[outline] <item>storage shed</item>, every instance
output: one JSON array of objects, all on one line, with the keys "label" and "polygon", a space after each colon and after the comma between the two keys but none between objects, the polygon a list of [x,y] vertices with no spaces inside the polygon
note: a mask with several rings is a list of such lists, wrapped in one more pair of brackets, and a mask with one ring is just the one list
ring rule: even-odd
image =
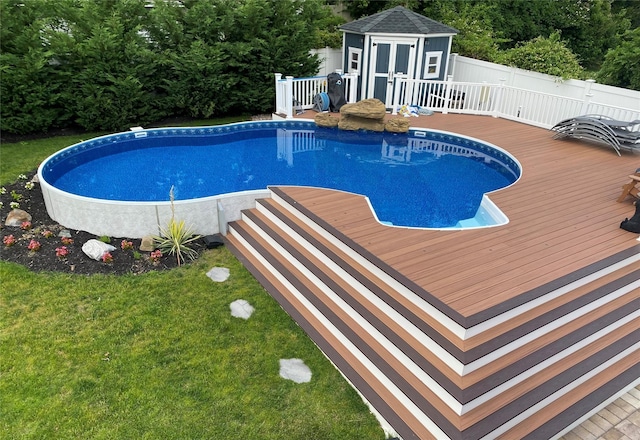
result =
[{"label": "storage shed", "polygon": [[380,99],[390,109],[393,97],[394,74],[406,74],[409,78],[420,79],[445,80],[448,69],[449,57],[453,36],[459,33],[456,29],[409,10],[401,6],[398,6],[343,25],[339,28],[343,31],[343,64],[345,73],[358,72],[358,99],[373,98]]}]

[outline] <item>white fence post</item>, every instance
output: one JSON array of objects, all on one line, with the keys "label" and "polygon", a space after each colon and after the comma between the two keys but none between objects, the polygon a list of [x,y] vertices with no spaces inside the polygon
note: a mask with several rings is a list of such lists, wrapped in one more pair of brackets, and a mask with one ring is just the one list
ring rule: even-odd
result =
[{"label": "white fence post", "polygon": [[596,81],[592,79],[589,79],[585,81],[586,85],[584,94],[583,99],[583,103],[581,111],[581,114],[585,115],[590,113],[589,110],[591,99],[594,95],[591,92],[592,84]]},{"label": "white fence post", "polygon": [[353,71],[343,75],[345,82],[345,90],[347,94],[346,98],[348,103],[355,103],[357,98],[357,81],[358,77],[357,75],[357,71]]},{"label": "white fence post", "polygon": [[404,101],[406,103],[406,95],[403,100],[402,91],[404,85],[406,94],[406,80],[409,75],[399,73],[394,75],[393,101],[392,104],[392,115],[397,115],[399,106],[400,107]]},{"label": "white fence post", "polygon": [[505,83],[506,79],[504,78],[500,78],[500,84],[497,90],[497,95],[495,101],[494,107],[492,113],[493,118],[498,118],[502,112],[502,101],[504,94],[505,87]]},{"label": "white fence post", "polygon": [[276,73],[274,74],[275,78],[276,100],[275,105],[275,112],[278,113],[282,107],[283,102],[282,99],[283,99],[279,82],[281,81],[282,75],[281,73]]},{"label": "white fence post", "polygon": [[285,91],[285,98],[286,118],[290,120],[293,116],[293,76],[286,76]]}]

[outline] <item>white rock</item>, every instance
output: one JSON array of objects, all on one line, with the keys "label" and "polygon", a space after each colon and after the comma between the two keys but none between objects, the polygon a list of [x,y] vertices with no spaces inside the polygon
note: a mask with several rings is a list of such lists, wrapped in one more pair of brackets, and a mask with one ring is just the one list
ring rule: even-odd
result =
[{"label": "white rock", "polygon": [[207,276],[214,281],[218,282],[222,282],[226,281],[229,277],[230,272],[228,268],[216,267],[213,268],[207,272]]},{"label": "white rock", "polygon": [[86,255],[95,260],[100,261],[102,257],[106,252],[110,252],[115,250],[116,248],[109,244],[103,242],[96,239],[91,239],[82,245],[82,250]]},{"label": "white rock", "polygon": [[231,314],[232,316],[244,319],[248,319],[252,314],[255,310],[255,308],[245,300],[241,299],[235,301],[230,304]]},{"label": "white rock", "polygon": [[292,380],[297,383],[301,383],[310,382],[312,375],[310,368],[300,359],[297,359],[280,359],[280,376],[286,379]]}]

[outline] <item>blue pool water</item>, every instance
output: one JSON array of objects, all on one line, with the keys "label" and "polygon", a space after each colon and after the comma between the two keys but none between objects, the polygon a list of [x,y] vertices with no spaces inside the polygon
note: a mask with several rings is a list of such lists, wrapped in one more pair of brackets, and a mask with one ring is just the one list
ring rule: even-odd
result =
[{"label": "blue pool water", "polygon": [[172,185],[176,200],[192,199],[241,191],[261,189],[276,185],[302,185],[343,190],[368,196],[379,220],[396,225],[418,227],[451,227],[461,220],[474,217],[484,194],[509,185],[519,178],[519,166],[508,154],[475,140],[439,132],[422,132],[414,134],[356,133],[317,128],[309,123],[265,123],[258,124],[234,124],[231,128],[175,129],[157,129],[102,137],[73,146],[50,159],[43,170],[43,175],[50,184],[66,192],[92,198],[125,201],[167,201]]}]

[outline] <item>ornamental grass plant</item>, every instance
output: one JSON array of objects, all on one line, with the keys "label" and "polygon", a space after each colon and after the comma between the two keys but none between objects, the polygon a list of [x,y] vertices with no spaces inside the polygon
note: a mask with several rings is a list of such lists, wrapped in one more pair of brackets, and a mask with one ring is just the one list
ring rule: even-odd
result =
[{"label": "ornamental grass plant", "polygon": [[177,261],[177,265],[180,266],[184,263],[186,258],[193,260],[197,257],[198,253],[190,245],[201,238],[201,236],[194,234],[191,228],[187,227],[184,220],[177,221],[175,218],[174,195],[174,187],[172,186],[170,190],[171,218],[168,224],[165,228],[159,227],[161,235],[153,237],[155,245],[163,254],[167,254],[175,256]]}]

